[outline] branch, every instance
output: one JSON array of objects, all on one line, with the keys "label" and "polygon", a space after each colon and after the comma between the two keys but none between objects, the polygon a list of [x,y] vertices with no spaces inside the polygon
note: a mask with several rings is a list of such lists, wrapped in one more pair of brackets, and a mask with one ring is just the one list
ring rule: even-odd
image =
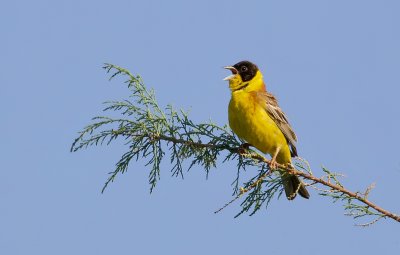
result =
[{"label": "branch", "polygon": [[[150,192],[152,192],[160,178],[160,165],[168,152],[172,176],[183,176],[184,169],[190,170],[193,166],[197,165],[204,169],[207,177],[210,170],[220,164],[233,160],[237,165],[237,175],[232,184],[234,198],[228,203],[216,212],[218,212],[238,199],[244,197],[241,205],[242,209],[235,217],[247,211],[252,215],[260,210],[263,206],[268,207],[273,198],[280,198],[283,191],[281,174],[293,174],[310,181],[307,185],[318,191],[320,195],[332,198],[334,202],[339,201],[343,203],[346,214],[356,219],[364,217],[372,217],[371,221],[358,225],[368,226],[383,218],[390,218],[400,222],[400,217],[380,207],[368,200],[368,196],[372,189],[372,184],[363,192],[353,192],[343,186],[339,181],[340,175],[322,167],[324,177],[316,177],[312,172],[308,163],[300,158],[296,158],[294,166],[288,166],[278,165],[278,169],[273,170],[269,167],[270,161],[257,151],[250,149],[245,149],[241,146],[244,141],[240,140],[226,125],[221,127],[211,122],[203,123],[196,123],[188,118],[188,113],[182,110],[177,111],[170,104],[163,108],[159,106],[153,90],[148,90],[140,76],[134,76],[127,70],[111,64],[105,64],[104,69],[108,72],[112,72],[110,80],[119,75],[127,77],[126,84],[131,93],[128,100],[107,102],[104,111],[115,111],[120,113],[121,118],[113,118],[106,116],[100,116],[93,118],[91,123],[82,130],[71,146],[71,151],[76,151],[90,147],[104,144],[108,145],[119,138],[124,139],[128,148],[117,163],[103,187],[102,192],[113,182],[119,174],[125,173],[128,169],[132,160],[145,160],[145,165],[150,167],[149,176]],[[249,180],[242,182],[241,172],[251,167],[257,169],[258,173]]]},{"label": "branch", "polygon": [[[322,184],[324,186],[331,188],[331,192],[339,192],[343,194],[347,197],[353,198],[359,201],[367,206],[372,208],[381,214],[380,217],[388,217],[400,222],[400,216],[392,213],[382,208],[368,200],[367,197],[372,187],[368,187],[367,191],[364,196],[361,196],[359,192],[352,192],[346,189],[340,184],[334,184],[321,178],[319,178],[304,172],[278,164],[278,167],[283,170],[287,171],[287,173],[295,175],[300,176],[308,180],[310,180],[316,183]],[[251,157],[255,159],[265,163],[269,165],[271,161],[259,154],[252,154]]]},{"label": "branch", "polygon": [[[361,196],[359,192],[352,192],[348,190],[341,185],[332,183],[321,178],[316,177],[308,173],[291,168],[281,164],[276,163],[280,171],[285,171],[289,174],[300,176],[308,180],[313,181],[314,184],[318,183],[331,189],[329,192],[338,192],[346,195],[346,198],[352,198],[357,200],[369,207],[380,213],[378,220],[382,218],[388,217],[400,222],[400,216],[392,213],[382,208],[368,200],[365,196]],[[207,144],[199,143],[162,135],[150,137],[155,140],[171,142],[174,144],[183,144],[199,148],[224,149],[242,156],[256,160],[265,164],[268,166],[272,162],[260,154],[256,152],[252,151],[247,153],[242,151],[242,147],[236,147],[236,148],[220,145]],[[268,176],[272,174],[273,171],[270,170],[262,175],[254,182],[250,186],[246,188],[242,188],[239,194],[232,200],[223,207],[216,211],[215,213],[217,213],[233,202],[239,197],[260,185],[263,180]],[[377,222],[374,219],[373,223]],[[370,188],[369,189],[367,195],[368,195]]]}]

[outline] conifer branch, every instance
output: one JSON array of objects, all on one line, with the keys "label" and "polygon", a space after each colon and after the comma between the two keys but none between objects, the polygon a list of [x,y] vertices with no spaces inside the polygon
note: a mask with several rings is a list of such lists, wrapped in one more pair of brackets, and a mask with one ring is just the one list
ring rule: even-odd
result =
[{"label": "conifer branch", "polygon": [[[400,216],[392,213],[380,207],[367,199],[374,185],[369,186],[364,192],[353,192],[344,187],[339,180],[341,175],[322,168],[324,177],[317,177],[313,174],[309,165],[305,160],[298,157],[293,166],[278,165],[278,169],[274,170],[270,169],[270,161],[257,151],[249,148],[245,149],[241,146],[243,142],[226,126],[221,127],[211,122],[203,123],[196,123],[189,119],[187,111],[176,111],[170,104],[163,108],[158,105],[154,91],[147,89],[141,77],[132,75],[128,70],[111,64],[105,64],[104,68],[108,73],[112,72],[110,80],[119,75],[128,77],[126,82],[131,93],[129,100],[107,102],[104,111],[115,111],[121,114],[121,118],[113,118],[106,116],[93,117],[93,122],[82,130],[71,146],[71,151],[76,151],[90,147],[104,144],[108,145],[118,138],[124,139],[128,148],[117,163],[103,187],[102,193],[112,181],[119,175],[125,173],[128,169],[132,160],[145,160],[146,164],[150,168],[149,175],[150,192],[152,192],[160,178],[160,165],[168,151],[172,175],[183,177],[184,169],[190,170],[193,166],[198,165],[204,168],[207,177],[210,170],[220,164],[233,160],[237,161],[237,175],[233,183],[233,199],[220,209],[216,213],[240,198],[244,197],[241,210],[236,217],[247,211],[252,215],[258,211],[265,205],[266,209],[274,197],[279,199],[283,191],[281,175],[293,174],[309,181],[308,186],[314,188],[320,195],[332,198],[334,202],[341,201],[347,214],[355,219],[371,217],[371,221],[357,225],[362,226],[368,226],[383,218],[390,218],[400,223]],[[258,173],[249,180],[243,182],[240,173],[251,167],[258,169]]]}]

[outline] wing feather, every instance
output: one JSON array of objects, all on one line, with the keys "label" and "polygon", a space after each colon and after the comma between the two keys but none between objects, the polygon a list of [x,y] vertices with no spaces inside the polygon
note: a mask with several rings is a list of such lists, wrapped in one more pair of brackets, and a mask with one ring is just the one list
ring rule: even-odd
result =
[{"label": "wing feather", "polygon": [[271,94],[265,91],[261,92],[257,94],[262,97],[265,101],[266,103],[265,107],[266,111],[271,118],[272,118],[284,135],[291,149],[291,153],[292,157],[298,156],[297,155],[297,151],[296,147],[297,137],[292,128],[285,114],[281,109],[278,104],[278,102],[276,98]]}]

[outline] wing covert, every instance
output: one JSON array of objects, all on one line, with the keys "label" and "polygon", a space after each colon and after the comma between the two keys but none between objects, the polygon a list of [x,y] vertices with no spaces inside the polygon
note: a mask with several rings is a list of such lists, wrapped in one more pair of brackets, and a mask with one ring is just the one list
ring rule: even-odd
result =
[{"label": "wing covert", "polygon": [[289,123],[289,122],[285,114],[281,109],[278,104],[277,99],[271,94],[266,91],[258,94],[263,97],[266,103],[265,108],[269,116],[272,118],[279,128],[284,135],[291,149],[291,156],[293,157],[297,156],[297,151],[295,143],[297,142],[297,137]]}]

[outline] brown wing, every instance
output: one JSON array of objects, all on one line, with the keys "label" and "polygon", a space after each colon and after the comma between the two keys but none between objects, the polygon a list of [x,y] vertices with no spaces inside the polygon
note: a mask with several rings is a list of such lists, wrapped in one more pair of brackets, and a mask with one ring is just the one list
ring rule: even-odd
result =
[{"label": "brown wing", "polygon": [[289,123],[289,122],[285,114],[281,109],[278,104],[277,99],[271,94],[265,91],[259,94],[265,99],[266,103],[266,110],[269,116],[272,118],[284,135],[291,149],[291,156],[293,157],[297,156],[297,151],[295,143],[297,142],[297,137]]}]

